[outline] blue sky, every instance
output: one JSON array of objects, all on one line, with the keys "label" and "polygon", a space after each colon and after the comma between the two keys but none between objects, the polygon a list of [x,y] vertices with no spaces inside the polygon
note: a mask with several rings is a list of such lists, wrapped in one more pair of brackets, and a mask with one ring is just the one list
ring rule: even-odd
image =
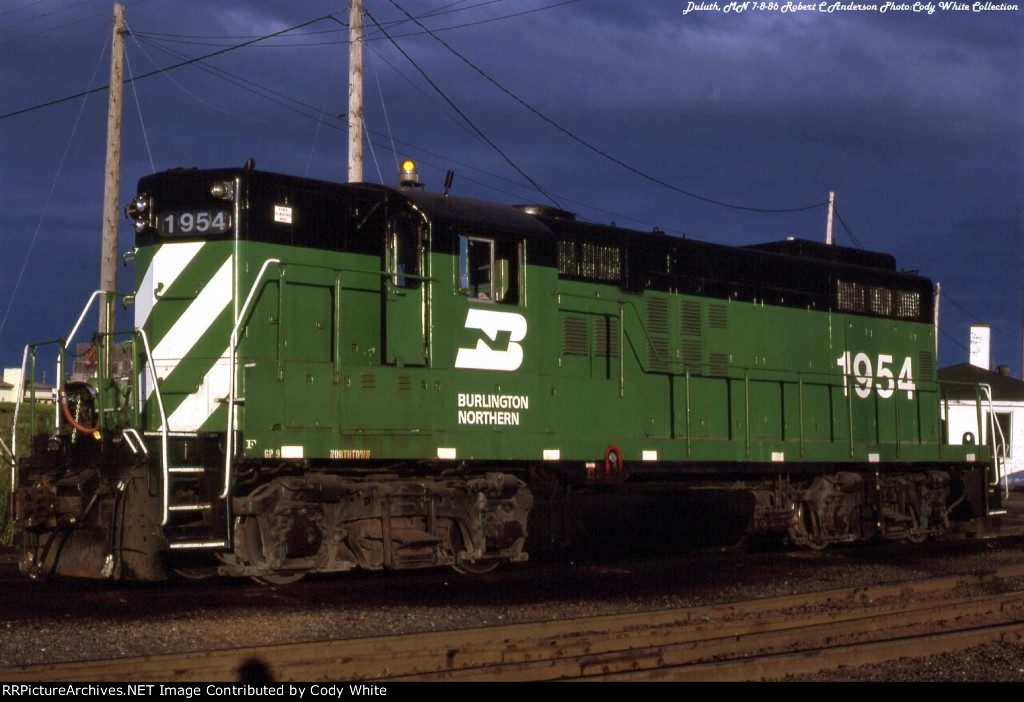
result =
[{"label": "blue sky", "polygon": [[[824,240],[828,192],[837,198],[836,243],[892,253],[901,268],[917,270],[942,285],[940,366],[966,361],[969,324],[982,321],[992,327],[992,359],[1020,377],[1024,250],[1024,92],[1024,13],[1012,10],[909,10],[786,11],[786,2],[740,11],[687,11],[688,1],[522,0],[365,0],[367,35],[365,58],[366,181],[394,183],[397,159],[413,156],[428,188],[442,189],[446,169],[453,169],[455,194],[511,203],[553,201],[584,219],[738,245],[795,237]],[[148,75],[125,88],[121,203],[131,198],[138,178],[167,168],[239,165],[251,156],[260,169],[341,181],[346,179],[347,13],[345,0],[284,3],[267,0],[127,0],[126,76]],[[24,343],[67,335],[89,294],[98,287],[107,91],[64,100],[107,84],[112,3],[98,0],[2,0],[0,15],[0,364],[19,366]],[[119,249],[131,248],[130,226],[122,221]],[[160,70],[216,52],[216,56],[170,70]],[[124,268],[118,286],[131,287],[130,269]],[[811,207],[798,213],[753,212]]]}]

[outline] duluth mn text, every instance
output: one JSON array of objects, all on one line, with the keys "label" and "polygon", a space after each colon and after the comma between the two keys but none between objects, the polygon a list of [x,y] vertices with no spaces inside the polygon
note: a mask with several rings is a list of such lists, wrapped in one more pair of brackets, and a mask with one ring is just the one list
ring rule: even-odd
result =
[{"label": "duluth mn text", "polygon": [[497,425],[518,426],[520,422],[520,410],[529,410],[529,397],[524,395],[486,394],[480,393],[457,393],[458,413],[458,423],[476,425]]}]

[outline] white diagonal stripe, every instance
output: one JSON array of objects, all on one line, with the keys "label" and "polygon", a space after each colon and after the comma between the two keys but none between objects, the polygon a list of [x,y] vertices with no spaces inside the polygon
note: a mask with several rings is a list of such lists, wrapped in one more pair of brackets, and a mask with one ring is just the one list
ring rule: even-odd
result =
[{"label": "white diagonal stripe", "polygon": [[178,432],[194,432],[200,428],[228,395],[230,375],[229,350],[226,348],[217,361],[204,377],[196,391],[187,395],[185,399],[168,417],[168,430]]},{"label": "white diagonal stripe", "polygon": [[161,286],[161,290],[166,292],[203,246],[204,241],[165,244],[156,251],[147,269],[135,300],[135,324],[137,328],[143,328],[157,299],[156,294],[156,286]]},{"label": "white diagonal stripe", "polygon": [[[158,378],[166,378],[195,345],[232,300],[232,260],[230,256],[176,322],[152,350],[152,362]],[[147,387],[147,398],[152,389]]]}]

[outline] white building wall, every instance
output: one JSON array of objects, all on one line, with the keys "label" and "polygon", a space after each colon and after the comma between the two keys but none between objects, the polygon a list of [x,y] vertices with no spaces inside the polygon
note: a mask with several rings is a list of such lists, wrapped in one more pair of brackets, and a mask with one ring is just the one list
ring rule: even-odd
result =
[{"label": "white building wall", "polygon": [[3,381],[13,386],[9,388],[0,388],[0,402],[16,402],[18,390],[21,386],[22,373],[20,368],[5,368],[3,371]]},{"label": "white building wall", "polygon": [[[1011,417],[1010,422],[1010,436],[1004,437],[1009,443],[1009,457],[1004,465],[1004,474],[1010,483],[1024,483],[1024,407],[1019,404],[1000,402],[992,402],[991,409],[996,413],[1009,413]],[[949,444],[963,445],[964,434],[970,431],[976,444],[988,442],[989,423],[987,407],[982,416],[982,426],[979,430],[976,404],[972,403],[950,403],[947,416],[948,424]]]}]

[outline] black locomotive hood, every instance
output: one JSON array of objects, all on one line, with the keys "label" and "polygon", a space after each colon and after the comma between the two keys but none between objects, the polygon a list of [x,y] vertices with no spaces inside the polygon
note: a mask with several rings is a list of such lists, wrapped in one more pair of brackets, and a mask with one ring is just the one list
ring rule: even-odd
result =
[{"label": "black locomotive hood", "polygon": [[533,215],[527,214],[514,206],[468,198],[448,195],[411,188],[395,188],[391,191],[403,198],[437,224],[458,223],[459,228],[478,227],[483,230],[492,230],[497,229],[507,232],[538,235],[550,235],[552,231]]}]

